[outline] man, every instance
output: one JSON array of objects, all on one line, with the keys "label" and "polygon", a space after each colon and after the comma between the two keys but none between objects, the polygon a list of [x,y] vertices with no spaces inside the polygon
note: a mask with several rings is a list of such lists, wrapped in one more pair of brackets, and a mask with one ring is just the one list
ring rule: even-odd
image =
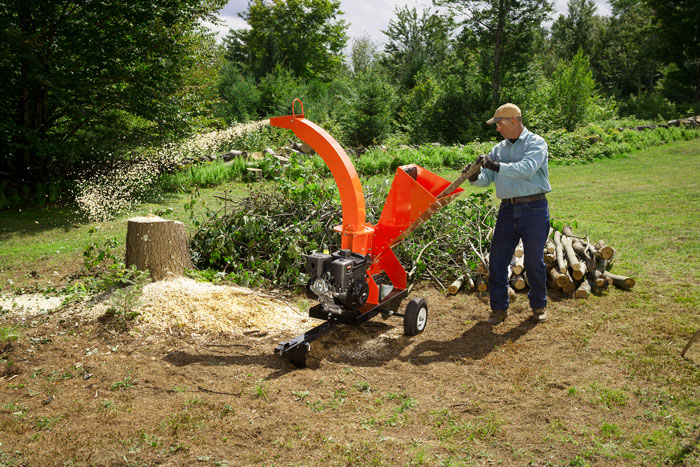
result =
[{"label": "man", "polygon": [[518,242],[522,238],[524,251],[524,264],[530,287],[528,295],[534,321],[543,322],[547,320],[546,269],[543,259],[543,251],[550,228],[548,204],[545,194],[551,191],[548,175],[548,148],[544,139],[523,127],[521,111],[515,104],[507,103],[498,108],[487,124],[496,124],[497,130],[505,139],[497,144],[488,155],[480,155],[475,163],[480,164],[483,170],[470,178],[471,185],[485,187],[494,182],[497,196],[501,202],[490,250],[489,265],[489,281],[491,314],[486,322],[495,326],[506,319],[509,305],[508,286],[508,267]]}]

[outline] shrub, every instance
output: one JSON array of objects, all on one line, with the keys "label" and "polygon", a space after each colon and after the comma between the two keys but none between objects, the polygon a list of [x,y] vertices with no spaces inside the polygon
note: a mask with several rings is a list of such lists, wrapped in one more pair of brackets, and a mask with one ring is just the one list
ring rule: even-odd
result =
[{"label": "shrub", "polygon": [[460,68],[461,62],[457,61],[450,69],[440,72],[428,69],[420,72],[416,77],[417,82],[405,99],[399,115],[402,128],[404,129],[413,143],[424,143],[430,141],[453,143],[469,141],[485,135],[488,129],[481,117],[487,106],[476,71],[469,67]]},{"label": "shrub", "polygon": [[395,92],[389,80],[382,74],[375,70],[356,75],[348,102],[349,111],[344,117],[346,138],[355,146],[366,146],[383,142],[389,132],[394,108]]},{"label": "shrub", "polygon": [[641,91],[637,95],[633,94],[627,99],[622,102],[620,106],[620,114],[623,116],[633,116],[644,119],[670,119],[677,115],[677,111],[675,105],[659,93],[654,91],[650,92]]},{"label": "shrub", "polygon": [[274,70],[263,77],[258,84],[258,89],[260,93],[260,101],[259,114],[265,116],[271,116],[286,115],[290,114],[291,106],[294,99],[300,97],[301,86],[291,72],[287,69],[277,65]]},{"label": "shrub", "polygon": [[554,113],[554,123],[568,130],[572,131],[586,120],[587,115],[596,98],[595,85],[590,68],[588,57],[580,50],[569,62],[563,62],[559,64],[553,76],[549,107]]},{"label": "shrub", "polygon": [[220,72],[218,86],[219,95],[222,101],[219,107],[219,111],[221,115],[228,124],[234,122],[245,121],[251,118],[257,117],[260,104],[260,95],[253,79],[249,77],[244,77],[243,75],[234,63],[228,62],[223,65]]}]

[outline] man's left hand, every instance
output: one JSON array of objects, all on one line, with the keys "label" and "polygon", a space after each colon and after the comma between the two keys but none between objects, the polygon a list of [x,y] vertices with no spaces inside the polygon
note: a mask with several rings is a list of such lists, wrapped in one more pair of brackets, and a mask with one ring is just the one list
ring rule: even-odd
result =
[{"label": "man's left hand", "polygon": [[480,155],[476,162],[480,164],[484,168],[492,170],[499,173],[500,168],[500,164],[492,159],[486,155]]}]

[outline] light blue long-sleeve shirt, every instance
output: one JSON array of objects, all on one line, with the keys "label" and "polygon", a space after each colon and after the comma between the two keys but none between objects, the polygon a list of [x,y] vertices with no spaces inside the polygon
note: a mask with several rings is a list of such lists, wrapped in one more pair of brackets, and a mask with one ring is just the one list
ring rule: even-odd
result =
[{"label": "light blue long-sleeve shirt", "polygon": [[488,187],[493,181],[495,185],[497,198],[504,199],[552,192],[548,177],[548,147],[543,138],[531,132],[524,128],[518,139],[513,143],[507,139],[499,142],[488,155],[500,165],[498,173],[489,169],[483,169],[477,180],[470,182],[473,186]]}]

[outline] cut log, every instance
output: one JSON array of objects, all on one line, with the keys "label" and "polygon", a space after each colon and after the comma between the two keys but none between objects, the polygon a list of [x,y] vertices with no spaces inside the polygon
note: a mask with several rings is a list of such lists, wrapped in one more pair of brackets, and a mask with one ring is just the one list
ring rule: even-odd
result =
[{"label": "cut log", "polygon": [[527,286],[529,287],[530,286],[528,278],[526,271],[525,270],[522,274],[524,280],[526,285]]},{"label": "cut log", "polygon": [[470,290],[474,289],[475,285],[474,281],[471,276],[470,274],[466,274],[467,282],[466,286],[468,287],[468,290]]},{"label": "cut log", "polygon": [[524,280],[522,276],[520,275],[514,275],[511,279],[510,283],[512,287],[516,290],[522,290],[524,289],[526,285]]},{"label": "cut log", "polygon": [[[603,287],[603,280],[596,273],[596,263],[590,250],[584,243],[577,239],[572,242],[572,247],[579,258],[583,260],[582,265],[582,274],[588,274],[589,280],[593,282],[596,287]],[[576,280],[578,274],[572,274]]]},{"label": "cut log", "polygon": [[168,278],[181,276],[186,268],[193,268],[187,242],[187,237],[184,224],[181,222],[163,219],[156,216],[151,217],[136,217],[128,219],[127,224],[126,255],[125,262],[127,266],[135,265],[141,271],[149,270],[152,278],[157,281]]},{"label": "cut log", "polygon": [[562,292],[568,295],[572,295],[575,292],[576,288],[575,284],[573,282],[569,283],[563,287],[562,288]]},{"label": "cut log", "polygon": [[571,227],[567,225],[563,227],[561,232],[563,236],[574,237],[574,235]]},{"label": "cut log", "polygon": [[554,243],[553,240],[549,239],[548,239],[545,246],[545,251],[550,254],[554,254],[556,252],[556,248]]},{"label": "cut log", "polygon": [[556,262],[556,256],[550,253],[545,253],[543,257],[544,261],[547,266],[551,265]]},{"label": "cut log", "polygon": [[515,260],[513,266],[513,273],[517,275],[522,273],[524,269],[524,256],[518,257],[514,255]]},{"label": "cut log", "polygon": [[256,181],[262,180],[262,170],[257,168],[253,168],[249,167],[250,168],[246,168],[247,177],[249,180]]},{"label": "cut log", "polygon": [[448,287],[448,294],[453,295],[457,294],[461,288],[462,288],[466,281],[466,279],[464,275],[463,275],[459,277]]},{"label": "cut log", "polygon": [[574,293],[574,298],[587,299],[591,292],[591,286],[588,280],[583,280],[579,286]]},{"label": "cut log", "polygon": [[474,278],[474,280],[476,287],[477,291],[482,292],[484,292],[488,290],[488,285],[481,274],[476,274]]},{"label": "cut log", "polygon": [[586,258],[588,255],[588,251],[586,245],[581,241],[577,239],[572,239],[572,247],[576,254],[579,258]]},{"label": "cut log", "polygon": [[603,288],[610,284],[609,283],[607,279],[603,277],[603,272],[597,269],[593,270],[594,279],[596,287],[601,288]]},{"label": "cut log", "polygon": [[479,263],[476,268],[476,272],[480,274],[488,274],[489,272],[489,264],[488,266],[489,254],[485,255],[483,259],[485,261],[479,262]]},{"label": "cut log", "polygon": [[623,289],[627,290],[632,288],[636,283],[634,279],[629,277],[613,274],[607,271],[603,272],[603,277],[610,279],[612,279],[612,283],[616,286]]},{"label": "cut log", "polygon": [[555,283],[557,287],[561,288],[568,284],[569,282],[567,275],[560,273],[556,267],[549,270],[549,275]]},{"label": "cut log", "polygon": [[564,253],[566,257],[567,261],[570,266],[572,270],[580,270],[581,267],[580,262],[575,253],[572,246],[572,239],[567,236],[561,236],[560,240],[562,245],[564,249]]},{"label": "cut log", "polygon": [[509,300],[511,303],[515,301],[517,299],[517,295],[514,289],[510,287],[508,287],[508,292]]},{"label": "cut log", "polygon": [[547,287],[551,289],[555,289],[560,288],[551,277],[548,273],[546,280],[547,284]]},{"label": "cut log", "polygon": [[609,260],[614,257],[615,251],[612,247],[608,246],[603,240],[600,240],[596,243],[595,248],[601,258],[605,260]]},{"label": "cut log", "polygon": [[574,281],[568,271],[562,275],[566,276],[565,277],[567,281],[567,284],[574,285]]},{"label": "cut log", "polygon": [[521,239],[516,247],[514,254],[516,258],[522,257],[524,254],[524,249],[523,244]]},{"label": "cut log", "polygon": [[556,256],[559,272],[563,274],[567,271],[568,267],[564,255],[564,250],[563,246],[561,242],[561,232],[555,230],[554,235],[554,240],[556,251]]},{"label": "cut log", "polygon": [[582,280],[585,276],[587,271],[587,267],[585,263],[581,262],[579,264],[578,262],[579,268],[580,269],[572,269],[572,270],[571,274],[574,280]]}]

